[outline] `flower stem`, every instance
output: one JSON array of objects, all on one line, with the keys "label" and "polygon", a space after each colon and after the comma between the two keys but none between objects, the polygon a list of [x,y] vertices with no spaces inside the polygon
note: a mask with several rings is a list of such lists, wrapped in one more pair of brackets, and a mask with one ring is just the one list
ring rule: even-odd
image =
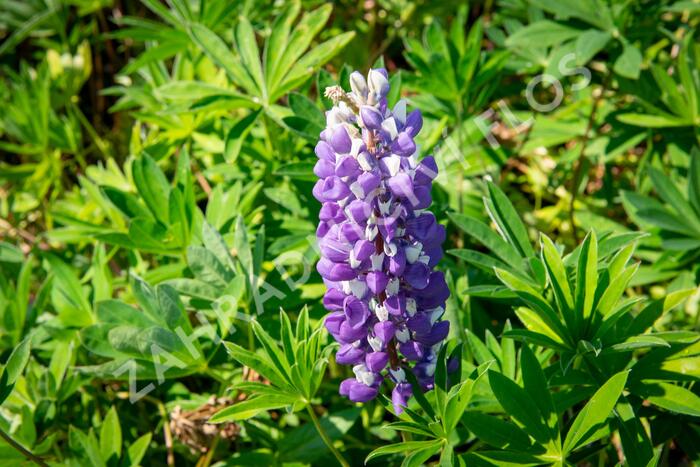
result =
[{"label": "flower stem", "polygon": [[0,436],[12,447],[19,452],[25,457],[36,464],[44,467],[48,467],[48,464],[39,457],[35,455],[18,443],[2,430],[0,430]]},{"label": "flower stem", "polygon": [[308,404],[306,408],[317,431],[326,445],[334,455],[342,467],[349,467],[348,463],[343,457],[340,452],[336,449],[328,435],[321,425],[319,420],[310,404]]}]

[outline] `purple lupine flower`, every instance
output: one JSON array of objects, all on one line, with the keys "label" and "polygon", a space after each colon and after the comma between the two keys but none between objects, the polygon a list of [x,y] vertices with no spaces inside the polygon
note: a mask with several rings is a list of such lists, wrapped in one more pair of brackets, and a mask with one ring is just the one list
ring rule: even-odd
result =
[{"label": "purple lupine flower", "polygon": [[402,99],[390,110],[386,97],[389,91],[388,75],[384,69],[372,69],[366,79],[358,72],[351,73],[350,80],[352,91],[347,93],[338,86],[326,89],[326,96],[333,100],[335,106],[326,114],[327,124],[315,149],[318,159],[313,172],[319,177],[312,194],[322,203],[317,234],[321,255],[317,268],[328,288],[323,300],[324,306],[331,312],[325,319],[326,328],[341,345],[335,357],[338,363],[352,365],[355,377],[343,380],[339,393],[356,402],[366,402],[376,397],[385,379],[393,383],[392,402],[396,413],[402,412],[412,392],[411,384],[406,381],[405,372],[412,371],[423,390],[432,390],[437,353],[449,330],[449,321],[440,321],[449,293],[443,273],[432,270],[441,259],[445,230],[426,209],[431,205],[431,184],[437,173],[437,165],[431,155],[419,161],[414,138],[422,126],[422,116],[417,109],[406,115],[406,102]]}]

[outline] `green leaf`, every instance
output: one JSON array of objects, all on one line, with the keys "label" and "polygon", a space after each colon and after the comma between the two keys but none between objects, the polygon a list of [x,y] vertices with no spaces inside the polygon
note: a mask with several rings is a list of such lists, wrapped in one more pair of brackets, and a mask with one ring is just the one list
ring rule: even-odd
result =
[{"label": "green leaf", "polygon": [[271,410],[284,408],[292,405],[300,400],[298,396],[289,396],[283,397],[279,395],[271,396],[258,396],[236,403],[221,410],[212,416],[209,420],[210,423],[218,423],[249,419],[262,412]]},{"label": "green leaf", "polygon": [[672,412],[696,417],[700,417],[700,397],[693,392],[681,386],[663,382],[645,382],[634,388],[634,393],[644,398],[649,402],[657,406]]},{"label": "green leaf", "polygon": [[371,460],[379,457],[394,454],[427,449],[439,448],[442,444],[442,440],[430,440],[426,441],[410,441],[382,446],[372,451],[366,458],[364,462],[367,463]]},{"label": "green leaf", "polygon": [[598,247],[596,233],[592,230],[583,241],[577,269],[575,292],[576,316],[581,322],[585,322],[589,317],[593,310],[593,305],[596,297],[597,279]]},{"label": "green leaf", "polygon": [[[696,147],[691,151],[690,158],[690,162],[688,182],[688,198],[690,203],[695,211],[696,216],[700,217],[700,152]],[[2,254],[0,253],[0,259]]]},{"label": "green leaf", "polygon": [[522,256],[528,258],[534,256],[534,251],[531,245],[524,225],[514,207],[505,194],[498,186],[489,181],[488,184],[489,198],[485,202],[490,217],[499,228],[501,234],[508,240],[510,244],[517,248]]},{"label": "green leaf", "polygon": [[514,424],[504,421],[499,418],[492,416],[473,410],[468,410],[462,415],[462,419],[469,430],[480,440],[496,448],[523,451],[530,449],[532,445],[528,433]]},{"label": "green leaf", "polygon": [[538,406],[540,413],[550,429],[554,439],[559,436],[558,417],[547,381],[544,373],[534,353],[526,345],[521,347],[520,363],[523,381],[523,385],[525,390]]},{"label": "green leaf", "polygon": [[266,85],[268,89],[273,89],[279,79],[279,68],[286,51],[289,40],[290,29],[294,21],[299,14],[301,7],[300,1],[291,1],[286,4],[285,10],[275,19],[274,25],[272,25],[270,37],[265,43],[264,56]]},{"label": "green leaf", "polygon": [[683,196],[672,180],[656,168],[649,167],[648,171],[654,187],[659,195],[672,209],[678,213],[681,219],[691,225],[696,235],[700,235],[700,221],[693,208],[687,200]]},{"label": "green leaf", "polygon": [[546,267],[550,283],[562,314],[569,327],[573,327],[575,323],[575,318],[572,314],[574,307],[574,302],[570,287],[566,269],[559,253],[551,239],[544,234],[541,236],[542,246],[542,257]]},{"label": "green leaf", "polygon": [[170,186],[165,176],[156,163],[145,151],[140,158],[134,160],[132,166],[132,171],[135,184],[146,205],[150,210],[154,217],[167,226],[169,220],[168,215],[168,202],[170,194]]},{"label": "green leaf", "polygon": [[576,50],[577,64],[582,65],[586,64],[589,61],[608,44],[612,36],[609,32],[595,29],[590,29],[579,36],[576,41]]},{"label": "green leaf", "polygon": [[230,47],[218,36],[205,26],[197,23],[190,24],[189,33],[196,45],[201,48],[208,57],[216,64],[224,69],[232,81],[244,89],[249,93],[255,95],[258,88],[246,72],[238,58],[230,52]]},{"label": "green leaf", "polygon": [[12,352],[4,366],[0,380],[0,405],[9,396],[17,380],[22,373],[29,360],[31,347],[31,336],[27,336]]},{"label": "green leaf", "polygon": [[531,397],[524,389],[508,378],[503,375],[492,370],[489,370],[488,375],[491,388],[496,398],[503,408],[506,413],[524,427],[525,431],[541,444],[546,445],[552,438],[550,430],[541,416],[540,410]]},{"label": "green leaf", "polygon": [[600,387],[583,408],[576,417],[567,434],[563,448],[566,454],[585,444],[592,442],[600,425],[604,423],[612,412],[625,386],[629,372],[624,370],[610,378],[604,385]]},{"label": "green leaf", "polygon": [[618,57],[613,66],[614,71],[621,76],[632,79],[638,79],[640,72],[643,58],[641,53],[637,47],[623,40],[623,53]]},{"label": "green leaf", "polygon": [[506,40],[507,46],[526,50],[530,48],[544,48],[559,44],[568,40],[576,37],[580,34],[580,30],[566,26],[562,24],[548,20],[539,20],[519,29]]},{"label": "green leaf", "polygon": [[127,459],[128,464],[132,467],[137,467],[141,462],[147,450],[150,443],[152,437],[151,433],[147,433],[139,438],[131,444],[127,450]]},{"label": "green leaf", "polygon": [[620,122],[636,126],[652,128],[679,127],[692,125],[692,123],[686,120],[670,115],[653,115],[630,112],[618,115],[617,118]]},{"label": "green leaf", "polygon": [[112,406],[103,420],[100,432],[100,452],[103,460],[110,464],[118,462],[121,458],[122,446],[122,433],[118,415],[114,406]]},{"label": "green leaf", "polygon": [[514,269],[518,270],[522,269],[523,265],[522,258],[519,252],[510,244],[505,241],[484,223],[472,217],[456,213],[448,213],[448,217],[454,222],[456,226],[469,235],[473,237],[483,245],[485,246]]},{"label": "green leaf", "polygon": [[267,90],[260,60],[260,55],[254,30],[248,19],[244,16],[240,16],[238,25],[235,30],[235,43],[245,69],[248,73],[255,84],[257,89],[257,93],[267,103]]}]

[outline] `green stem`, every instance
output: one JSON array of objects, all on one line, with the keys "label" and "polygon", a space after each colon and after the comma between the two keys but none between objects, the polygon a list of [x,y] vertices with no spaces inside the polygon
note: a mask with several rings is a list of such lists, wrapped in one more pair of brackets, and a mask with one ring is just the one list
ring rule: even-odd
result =
[{"label": "green stem", "polygon": [[341,454],[335,447],[332,441],[321,425],[319,420],[310,404],[306,406],[308,412],[315,427],[322,439],[326,445],[334,455],[342,467],[349,467],[349,463],[345,460]]},{"label": "green stem", "polygon": [[48,464],[18,443],[2,430],[0,430],[0,436],[12,447],[19,452],[25,457],[36,464],[44,467],[48,467]]}]

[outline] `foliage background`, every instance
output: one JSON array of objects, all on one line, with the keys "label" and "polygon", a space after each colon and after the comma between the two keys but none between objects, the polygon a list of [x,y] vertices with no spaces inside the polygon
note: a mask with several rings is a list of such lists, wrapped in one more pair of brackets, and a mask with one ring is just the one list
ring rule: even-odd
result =
[{"label": "foliage background", "polygon": [[[318,465],[335,461],[326,440],[352,464],[373,463],[501,465],[583,464],[690,465],[700,457],[699,261],[700,255],[700,81],[695,31],[700,15],[700,4],[692,1],[506,0],[471,2],[412,0],[316,1],[0,0],[0,361],[5,362],[0,383],[0,458],[6,466],[26,462],[22,449],[49,463],[81,465]],[[383,64],[392,75],[392,101],[402,96],[425,113],[420,151],[435,154],[441,166],[432,209],[448,229],[447,254],[440,267],[447,272],[453,294],[447,312],[452,328],[448,350],[460,363],[459,374],[447,376],[444,358],[436,371],[443,387],[412,402],[413,411],[399,421],[381,400],[358,407],[337,395],[337,385],[348,373],[331,359],[332,346],[321,329],[323,284],[314,269],[317,202],[312,198],[314,147],[330,102],[321,96],[326,85],[347,85],[349,71]],[[543,72],[561,84],[561,105],[537,112],[526,97],[545,103],[557,98],[556,86],[529,86]],[[533,397],[540,406],[541,421],[515,411]],[[185,346],[176,330],[197,338]],[[224,406],[216,425],[204,422]],[[136,392],[149,388],[147,396],[131,401]],[[167,353],[153,359],[153,344]],[[538,438],[537,427],[552,431]]]}]

